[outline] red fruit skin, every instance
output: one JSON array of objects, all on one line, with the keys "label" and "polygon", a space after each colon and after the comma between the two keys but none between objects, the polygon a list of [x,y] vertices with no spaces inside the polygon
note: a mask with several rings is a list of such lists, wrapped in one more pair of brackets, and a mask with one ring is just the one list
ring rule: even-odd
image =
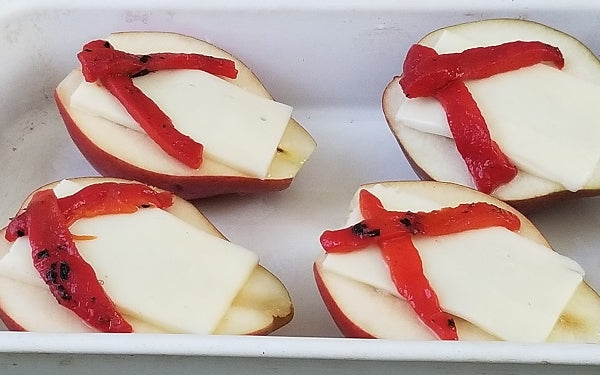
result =
[{"label": "red fruit skin", "polygon": [[327,309],[329,312],[334,322],[340,331],[345,337],[352,338],[365,338],[369,339],[376,338],[367,332],[363,330],[350,320],[339,306],[331,295],[322,278],[316,263],[313,263],[313,271],[317,288]]},{"label": "red fruit skin", "polygon": [[293,178],[273,179],[262,179],[250,177],[232,176],[199,175],[193,176],[169,175],[143,169],[117,158],[99,147],[81,131],[60,99],[56,90],[54,96],[60,114],[73,141],[83,155],[100,175],[139,181],[172,192],[181,197],[189,200],[224,194],[239,193],[253,193],[284,190],[290,186]]}]

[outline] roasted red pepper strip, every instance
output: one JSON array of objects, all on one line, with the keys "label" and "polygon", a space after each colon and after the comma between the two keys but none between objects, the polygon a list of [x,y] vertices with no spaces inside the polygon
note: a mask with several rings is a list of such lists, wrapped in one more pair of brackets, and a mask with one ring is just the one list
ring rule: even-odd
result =
[{"label": "roasted red pepper strip", "polygon": [[463,231],[480,229],[498,226],[513,231],[520,229],[520,221],[518,217],[510,212],[493,205],[482,202],[473,203],[461,204],[455,207],[451,207],[424,213],[414,213],[408,212],[400,219],[408,232],[415,234],[419,234],[429,236],[437,236],[463,232]]},{"label": "roasted red pepper strip", "polygon": [[520,226],[520,219],[512,213],[490,204],[482,202],[470,203],[428,212],[411,212],[387,211],[377,197],[363,188],[359,193],[359,204],[364,220],[348,228],[324,232],[320,237],[321,244],[327,253],[340,253],[354,251],[375,244],[379,245],[390,272],[391,277],[398,291],[409,303],[423,322],[441,339],[457,339],[455,326],[451,317],[441,310],[437,297],[423,273],[420,257],[412,242],[411,235],[436,236],[495,226],[501,226],[511,230],[518,230]]},{"label": "roasted red pepper strip", "polygon": [[233,61],[199,54],[167,53],[159,53],[144,55],[136,55],[113,49],[109,42],[101,40],[96,40],[86,44],[78,55],[82,68],[82,72],[86,81],[91,82],[100,81],[121,103],[134,120],[138,122],[147,135],[166,153],[191,168],[196,169],[202,164],[203,145],[178,131],[174,126],[170,118],[149,98],[133,84],[132,77],[144,75],[156,71],[168,69],[191,69],[202,70],[212,74],[220,75],[230,78],[236,78],[238,72]]},{"label": "roasted red pepper strip", "polygon": [[133,77],[144,75],[156,71],[171,69],[186,69],[201,70],[211,74],[232,78],[236,78],[238,73],[234,61],[200,54],[176,53],[153,53],[145,55],[137,55],[114,49],[107,40],[95,40],[85,44],[82,50],[77,56],[82,66],[82,72],[87,82],[93,82],[110,75],[126,75]]},{"label": "roasted red pepper strip", "polygon": [[198,143],[188,136],[181,133],[175,128],[170,118],[148,97],[138,88],[134,84],[131,77],[124,75],[110,75],[100,79],[101,83],[120,101],[131,116],[142,128],[151,139],[162,149],[168,154],[191,168],[196,169],[201,165],[202,161],[203,145]]},{"label": "roasted red pepper strip", "polygon": [[113,303],[103,290],[92,267],[80,256],[68,228],[66,220],[59,207],[57,199],[52,190],[35,192],[28,206],[28,230],[34,266],[47,285],[59,304],[71,310],[92,327],[102,332],[132,332],[132,327],[118,312]]},{"label": "roasted red pepper strip", "polygon": [[500,226],[513,231],[520,229],[520,219],[511,212],[484,202],[478,202],[458,205],[428,212],[413,212],[389,211],[385,209],[378,198],[368,191],[363,189],[359,194],[359,201],[364,220],[350,227],[342,229],[325,231],[321,237],[321,244],[327,253],[333,253],[350,252],[394,237],[401,236],[406,233],[416,235],[437,236],[496,226]]},{"label": "roasted red pepper strip", "polygon": [[[478,79],[487,78],[497,74],[512,71],[544,62],[550,62],[560,69],[564,68],[564,58],[558,48],[538,41],[515,41],[493,46],[481,47],[468,49],[462,52],[444,54],[422,58],[418,64],[411,65],[411,69],[404,70],[400,82],[406,96],[410,98],[434,96],[437,92],[450,82],[458,80]],[[410,48],[422,50],[431,48],[416,44]]]},{"label": "roasted red pepper strip", "polygon": [[390,271],[390,275],[395,286],[399,293],[409,304],[423,323],[427,326],[442,340],[458,340],[458,337],[454,320],[451,315],[443,311],[439,303],[437,295],[429,283],[423,272],[422,262],[409,234],[406,234],[382,241],[379,244],[384,259]]},{"label": "roasted red pepper strip", "polygon": [[467,87],[462,81],[452,81],[436,93],[435,97],[444,108],[450,129],[458,151],[461,155],[473,179],[478,190],[487,193],[491,193],[502,185],[511,181],[517,175],[518,170],[492,139],[485,120]]},{"label": "roasted red pepper strip", "polygon": [[[440,55],[432,48],[428,47],[418,44],[414,44],[409,49],[405,58],[403,65],[403,76],[406,71],[406,73],[415,71],[419,64],[425,61],[436,58]],[[400,77],[400,82],[403,82],[404,76]]]},{"label": "roasted red pepper strip", "polygon": [[374,219],[382,215],[385,215],[389,213],[389,211],[385,209],[380,199],[369,191],[365,189],[361,189],[359,192],[359,207],[363,218],[368,219]]},{"label": "roasted red pepper strip", "polygon": [[435,236],[451,234],[471,230],[500,226],[512,231],[519,230],[521,223],[519,218],[511,212],[494,205],[484,202],[463,203],[453,207],[448,207],[427,212],[399,212],[386,210],[379,199],[367,190],[363,189],[359,193],[359,202],[362,215],[371,227],[376,226],[384,229],[383,236],[391,237],[398,232],[406,232],[417,235]]},{"label": "roasted red pepper strip", "polygon": [[[159,192],[143,184],[135,183],[124,183],[107,182],[88,185],[74,194],[58,199],[58,205],[69,226],[80,218],[111,214],[136,212],[140,208],[154,206],[163,209],[172,205],[173,199],[173,194],[165,191]],[[29,209],[11,220],[5,232],[5,240],[12,242],[17,238],[28,234]]]},{"label": "roasted red pepper strip", "polygon": [[[554,57],[553,61],[561,68],[564,63],[560,51],[554,47],[543,45],[545,48],[521,51],[521,56],[511,56],[512,61],[501,64],[488,64],[488,60],[470,61],[464,62],[466,68],[457,69],[455,65],[460,65],[462,57],[470,55],[452,54],[451,61],[446,61],[449,65],[442,69],[441,65],[436,68],[447,72],[449,76],[441,78],[434,73],[426,74],[420,66],[448,55],[438,55],[433,49],[417,44],[410,49],[404,64],[405,74],[400,80],[406,95],[414,95],[406,92],[413,86],[423,85],[429,94],[437,99],[445,110],[450,129],[459,151],[479,191],[489,193],[513,179],[517,174],[518,170],[492,139],[486,122],[476,103],[462,79],[483,77],[484,73],[492,75],[521,63],[524,66],[532,65],[532,56],[543,58],[549,55]],[[483,58],[486,50],[491,54],[493,63],[498,57],[493,52],[512,53],[524,45],[516,42],[496,47],[480,47],[473,54]],[[425,74],[422,81],[416,79],[416,73]],[[526,46],[538,46],[539,41]],[[429,82],[428,79],[440,79],[440,81],[433,80]]]},{"label": "roasted red pepper strip", "polygon": [[66,218],[69,225],[81,218],[112,214],[129,213],[133,213],[142,208],[146,208],[152,206],[162,209],[170,207],[173,203],[173,193],[166,191],[158,191],[144,184],[136,183],[103,182],[86,186],[74,194],[63,198],[59,199],[59,206]]}]

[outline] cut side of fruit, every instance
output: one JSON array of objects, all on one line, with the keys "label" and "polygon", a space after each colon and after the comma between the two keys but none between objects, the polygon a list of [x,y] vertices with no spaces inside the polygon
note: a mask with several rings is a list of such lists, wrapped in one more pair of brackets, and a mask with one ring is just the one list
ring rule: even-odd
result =
[{"label": "cut side of fruit", "polygon": [[[95,251],[93,247],[111,239],[110,235],[103,235],[99,225],[92,225],[95,220],[82,219],[72,226],[73,231],[97,235],[96,239],[77,242],[82,255],[95,269],[97,275],[103,282],[104,288],[136,332],[204,333],[227,334],[267,334],[289,322],[294,314],[287,290],[277,278],[257,263],[255,256],[246,250],[229,252],[228,242],[191,204],[177,197],[175,203],[164,212],[175,220],[187,232],[193,232],[210,241],[212,245],[199,241],[186,256],[187,250],[179,249],[177,239],[156,228],[155,232],[162,233],[169,243],[158,247],[165,251],[152,257],[153,245],[144,245],[143,254],[136,255],[135,243],[127,244],[125,231],[137,237],[140,245],[148,234],[137,233],[136,225],[123,223],[117,225],[126,229],[112,245]],[[3,236],[0,248],[3,257],[0,261],[0,303],[1,317],[10,330],[57,332],[89,332],[93,331],[76,316],[58,304],[40,278],[32,270],[31,255],[17,252],[22,249],[6,241]],[[202,260],[197,258],[219,249],[236,256],[227,262],[228,266],[217,264],[224,254]],[[212,277],[210,279],[193,284],[167,285],[179,279]],[[136,214],[94,217],[112,221],[135,219]],[[78,185],[100,182],[106,179],[75,179]],[[180,295],[176,300],[160,302],[163,294],[171,298]],[[154,208],[141,210],[152,216],[158,213]],[[146,299],[154,302],[154,306],[143,307]],[[159,293],[166,286],[171,292]],[[173,236],[176,231],[172,226],[169,231]],[[151,279],[159,282],[153,288]],[[208,245],[203,251],[199,244]],[[213,290],[206,294],[202,289]],[[115,254],[105,257],[114,250]],[[238,257],[243,253],[250,255]],[[250,262],[242,261],[246,257]]]},{"label": "cut side of fruit", "polygon": [[[185,198],[192,199],[221,194],[283,190],[291,184],[292,180],[317,145],[312,138],[295,120],[289,118],[290,107],[276,103],[249,68],[238,59],[211,44],[179,34],[155,32],[130,32],[113,34],[108,40],[115,48],[133,53],[174,52],[197,53],[233,60],[239,72],[237,79],[221,78],[198,71],[163,71],[136,78],[143,90],[154,96],[163,111],[172,113],[172,119],[184,124],[183,132],[195,131],[195,117],[201,117],[210,123],[200,127],[209,129],[203,136],[206,143],[204,160],[199,169],[190,168],[164,153],[138,126],[117,101],[96,84],[85,84],[80,70],[73,70],[56,88],[55,98],[69,134],[84,156],[101,174],[140,181],[172,191]],[[190,95],[183,95],[182,89],[195,91],[193,86],[204,85],[203,82],[212,82],[225,99],[212,104],[204,103],[212,108],[227,107],[223,115],[203,110],[201,106],[189,102]],[[235,104],[244,114],[242,120],[231,107]],[[246,119],[256,118],[247,126],[237,123]],[[222,133],[211,131],[210,125],[223,129]],[[180,80],[182,76],[189,81],[190,74],[193,78],[188,85]],[[271,126],[270,121],[274,121],[283,125]],[[264,130],[272,128],[268,135],[264,137]],[[171,94],[173,90],[180,92],[179,96]],[[198,116],[192,116],[195,110]]]},{"label": "cut side of fruit", "polygon": [[[544,238],[529,220],[505,203],[476,191],[454,184],[434,182],[388,182],[361,187],[374,192],[384,192],[379,197],[385,202],[396,199],[394,210],[415,212],[456,206],[460,203],[487,202],[514,213],[522,221],[517,242],[524,244],[510,249],[508,259],[491,260],[485,250],[505,243],[506,237],[493,234],[499,228],[492,228],[436,237],[415,236],[413,240],[421,255],[424,272],[438,296],[443,309],[452,314],[460,340],[505,340],[523,342],[554,341],[573,342],[598,342],[600,335],[600,323],[592,316],[600,312],[600,298],[588,285],[581,281],[581,268],[570,260],[552,252]],[[411,340],[429,340],[437,338],[418,318],[407,302],[395,291],[383,261],[378,265],[372,263],[366,249],[349,254],[358,260],[340,259],[347,254],[324,254],[315,261],[314,270],[317,286],[325,304],[342,333],[349,337],[393,338]],[[451,258],[472,246],[473,240],[478,243],[472,255],[455,264]],[[574,279],[555,288],[543,281],[563,276]],[[360,217],[355,199],[347,225],[353,225]],[[478,242],[477,236],[491,234],[494,243]],[[536,266],[524,266],[525,254],[530,254]],[[528,322],[525,316],[537,310],[542,314]],[[445,247],[448,241],[458,241],[457,251]],[[561,265],[546,276],[540,273],[542,269],[553,270],[552,264]],[[529,244],[542,249],[536,256]],[[517,302],[530,289],[532,294]],[[496,270],[485,270],[490,262]],[[494,286],[484,286],[495,280],[499,283]],[[379,251],[373,249],[373,255],[380,258]],[[522,266],[523,279],[517,279]],[[523,308],[522,313],[514,313],[520,309],[517,304]],[[483,271],[486,276],[474,276]],[[548,263],[541,258],[553,259]],[[469,307],[471,297],[475,303]],[[440,262],[432,259],[439,256]],[[540,285],[532,287],[539,280]]]},{"label": "cut side of fruit", "polygon": [[[571,36],[546,26],[529,21],[502,19],[495,19],[456,25],[432,32],[417,43],[436,49],[438,53],[457,52],[469,47],[497,45],[514,40],[540,41],[559,48],[565,59],[565,67],[561,70],[542,64],[477,80],[465,81],[488,124],[492,138],[517,166],[520,171],[512,181],[496,189],[492,194],[525,212],[544,207],[564,198],[597,195],[600,191],[600,169],[598,165],[599,148],[593,142],[589,129],[595,130],[597,106],[591,104],[600,98],[600,62],[585,46]],[[407,99],[398,82],[400,77],[395,77],[384,90],[382,105],[387,122],[414,170],[422,179],[452,182],[471,187],[475,186],[449,132],[444,112],[434,98]],[[573,100],[580,95],[582,100]]]}]

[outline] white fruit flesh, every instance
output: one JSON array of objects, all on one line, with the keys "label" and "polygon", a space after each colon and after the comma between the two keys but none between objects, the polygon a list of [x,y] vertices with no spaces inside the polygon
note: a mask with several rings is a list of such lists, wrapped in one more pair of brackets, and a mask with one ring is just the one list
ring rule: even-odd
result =
[{"label": "white fruit flesh", "polygon": [[[191,254],[181,246],[175,246],[178,242],[159,228],[149,229],[145,225],[155,225],[146,221],[143,228],[137,223],[116,223],[130,233],[141,231],[136,237],[148,236],[153,231],[159,234],[146,245],[142,255],[135,249],[139,242],[127,245],[126,232],[114,244],[99,243],[114,237],[103,233],[102,227],[82,220],[72,226],[73,230],[98,235],[97,240],[78,242],[78,247],[86,260],[92,264],[105,289],[137,332],[172,332],[237,334],[268,333],[291,319],[291,304],[285,288],[272,274],[257,265],[255,254],[223,243],[229,243],[190,205],[178,202],[170,212],[186,221],[179,229],[166,223],[170,232],[190,232],[203,237],[191,246]],[[29,252],[17,251],[22,249],[15,246],[0,262],[0,309],[27,331],[84,332],[92,330],[69,311],[58,305],[32,267]],[[152,251],[152,247],[160,248],[163,254],[147,257]],[[214,257],[214,252],[224,251],[230,255]],[[2,247],[5,252],[11,245],[2,239]],[[150,220],[161,226],[166,221],[154,218]],[[172,240],[162,244],[161,235]],[[94,249],[93,241],[103,249]],[[179,285],[182,278],[191,280]],[[132,221],[137,214],[128,215]],[[110,215],[103,218],[113,222]],[[181,219],[175,218],[176,223],[181,224]]]},{"label": "white fruit flesh", "polygon": [[[133,166],[156,173],[174,176],[235,176],[251,178],[282,179],[293,178],[315,147],[314,141],[310,136],[297,122],[292,119],[267,137],[271,139],[268,150],[256,150],[264,141],[254,144],[250,138],[244,136],[244,130],[237,132],[241,140],[247,142],[243,148],[257,151],[261,160],[257,161],[252,158],[240,156],[235,161],[239,164],[232,166],[217,160],[224,160],[228,157],[211,155],[210,150],[199,170],[189,168],[167,155],[144,134],[130,129],[89,111],[89,105],[84,109],[71,104],[71,98],[83,81],[81,73],[76,69],[57,86],[56,98],[65,108],[66,114],[84,134],[88,138],[100,149]],[[239,74],[235,80],[223,79],[251,93],[258,101],[272,103],[272,98],[252,72],[238,59],[210,44],[193,38],[177,34],[154,32],[130,32],[114,34],[108,39],[116,48],[138,53],[166,52],[171,51],[179,52],[198,53],[227,58],[235,61]],[[117,118],[117,122],[127,123],[130,119],[128,114],[115,115],[114,102],[98,100],[99,112],[107,111]],[[241,153],[230,144],[219,147],[222,138],[215,147],[209,147],[217,152],[233,152],[234,156]],[[261,117],[270,117],[273,111],[269,111],[264,115],[259,115],[257,121],[264,122]],[[237,139],[229,131],[225,140]],[[132,152],[131,144],[136,144],[136,152]],[[272,104],[281,108],[289,110],[289,107]],[[140,77],[148,81],[152,75]],[[123,106],[117,106],[121,112]],[[171,93],[167,94],[167,102]]]},{"label": "white fruit flesh", "polygon": [[[545,262],[524,267],[521,280],[517,277],[522,257],[519,252],[530,252],[527,248],[521,246],[513,250],[510,262],[503,259],[492,260],[484,254],[477,260],[451,256],[452,249],[439,242],[442,237],[428,239],[431,246],[422,256],[424,271],[438,295],[442,305],[453,305],[449,310],[477,323],[477,326],[462,319],[456,319],[460,340],[504,339],[515,341],[570,341],[597,342],[600,338],[600,325],[592,316],[600,310],[600,299],[581,279],[577,265],[552,252],[543,238],[528,220],[519,215],[522,221],[521,235],[537,244],[562,264],[558,270],[550,267],[548,275],[538,274],[539,269],[544,267]],[[377,282],[383,275],[369,276],[371,258],[360,256],[361,271],[357,273],[337,260],[329,264],[331,255],[323,256],[316,261],[316,272],[323,281],[327,293],[331,295],[342,315],[359,328],[373,337],[410,339],[434,339],[433,334],[421,323],[405,301],[397,296],[385,265],[376,248],[373,254],[379,257],[385,283]],[[397,184],[384,184],[398,195],[396,209],[401,206],[414,211],[424,203],[406,197],[426,197],[430,205],[433,201],[437,207],[481,200],[508,207],[477,192],[450,184],[408,182]],[[466,232],[459,235],[441,236],[457,241],[459,252],[472,246],[471,240],[473,233]],[[557,278],[564,274],[570,280],[570,286],[561,292],[562,283],[558,282],[558,290],[544,283],[551,280],[553,273]],[[544,323],[531,316],[532,311],[539,308],[540,317],[546,315],[551,304],[560,310],[552,312]],[[538,282],[538,286],[529,292],[540,294],[525,296],[523,290]],[[484,241],[476,245],[475,253],[485,251],[488,246]],[[415,244],[421,252],[423,243],[421,239],[415,240]],[[441,255],[444,259],[432,262],[432,257]],[[501,242],[504,238],[493,238],[492,242]],[[570,328],[565,328],[565,321],[571,321]],[[520,296],[526,298],[518,303]],[[573,314],[580,314],[573,320]],[[537,263],[535,255],[532,262]],[[358,216],[351,216],[352,221]]]},{"label": "white fruit flesh", "polygon": [[[587,48],[570,36],[547,27],[532,22],[513,20],[489,20],[459,25],[436,31],[423,38],[419,43],[434,48],[438,43],[445,43],[442,52],[448,52],[450,47],[459,51],[474,39],[481,45],[492,45],[515,40],[538,40],[559,47],[564,56],[566,64],[559,76],[556,69],[544,66],[537,66],[503,74],[483,80],[467,82],[488,121],[493,138],[503,145],[520,168],[518,176],[513,181],[495,190],[494,195],[502,200],[516,201],[539,197],[566,190],[587,190],[599,188],[598,179],[600,171],[597,167],[598,147],[592,144],[597,137],[590,137],[588,128],[596,129],[595,123],[597,107],[589,104],[588,99],[593,100],[600,87],[600,64]],[[419,109],[405,109],[412,120],[400,119],[396,115],[407,101],[395,77],[385,90],[383,101],[383,108],[390,126],[408,156],[426,175],[435,180],[453,182],[472,187],[473,182],[452,140],[439,135],[441,128],[447,128],[445,117],[439,113],[438,103],[431,99],[413,99],[427,104],[427,115],[417,120]],[[550,73],[552,81],[543,82],[542,88],[535,72],[541,71],[545,78]],[[546,109],[535,108],[558,99],[559,104]],[[572,92],[566,100],[560,99],[564,94],[563,85]],[[566,136],[557,134],[565,129],[565,123],[569,126]],[[499,81],[501,89],[488,90]],[[507,109],[502,106],[502,97],[505,103],[513,102]],[[532,125],[529,132],[523,125],[524,121]],[[575,94],[582,95],[582,100],[573,100]],[[550,130],[557,120],[557,131]],[[565,156],[564,159],[554,160],[557,155]],[[572,131],[575,121],[578,131]],[[538,122],[528,121],[537,116]],[[577,133],[589,136],[576,137]],[[576,160],[583,160],[580,166]],[[575,172],[572,165],[578,165]],[[420,130],[408,127],[413,125]],[[439,124],[440,118],[445,124]]]}]

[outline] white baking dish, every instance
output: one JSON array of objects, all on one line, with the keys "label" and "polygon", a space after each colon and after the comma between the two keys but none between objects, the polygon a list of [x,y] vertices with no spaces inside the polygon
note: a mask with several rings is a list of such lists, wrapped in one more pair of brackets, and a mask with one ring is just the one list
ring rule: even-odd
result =
[{"label": "white baking dish", "polygon": [[[209,337],[186,335],[65,335],[0,332],[0,373],[79,373],[132,371],[186,373],[229,373],[242,370],[249,374],[320,373],[382,373],[407,371],[434,374],[495,373],[597,373],[600,369],[600,345],[418,342],[343,339],[331,321],[314,286],[311,265],[320,250],[318,236],[325,229],[341,226],[352,194],[361,183],[383,180],[416,179],[384,122],[380,107],[381,92],[390,78],[399,72],[407,47],[428,31],[448,24],[494,17],[526,18],[551,25],[574,35],[600,54],[600,39],[597,35],[600,3],[593,1],[555,1],[552,5],[543,0],[435,1],[317,1],[286,2],[249,0],[209,1],[148,1],[128,0],[96,2],[3,0],[0,6],[0,50],[3,58],[0,73],[0,162],[3,172],[0,184],[0,225],[4,225],[30,190],[55,179],[96,174],[70,142],[53,103],[53,88],[76,63],[75,54],[85,41],[123,30],[159,30],[180,32],[209,40],[236,54],[253,69],[278,100],[294,105],[294,116],[312,133],[319,147],[289,189],[281,193],[219,197],[198,202],[198,207],[232,240],[258,252],[264,264],[286,283],[296,306],[295,320],[272,337]],[[600,199],[591,198],[567,203],[532,216],[557,250],[578,260],[587,271],[586,281],[600,290],[600,230]]]}]

